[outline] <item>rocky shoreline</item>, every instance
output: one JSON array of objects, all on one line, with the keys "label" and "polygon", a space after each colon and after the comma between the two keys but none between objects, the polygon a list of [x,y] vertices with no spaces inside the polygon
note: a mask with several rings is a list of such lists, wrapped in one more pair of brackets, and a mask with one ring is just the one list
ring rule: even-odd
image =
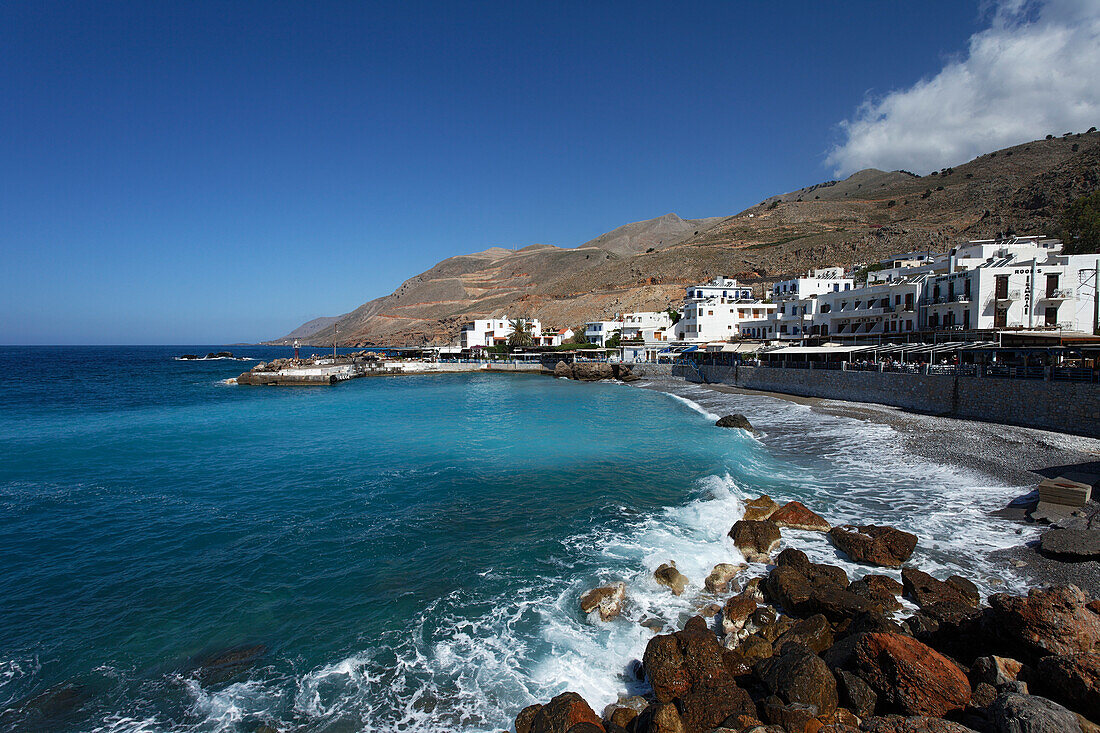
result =
[{"label": "rocky shoreline", "polygon": [[[1061,731],[1100,732],[1100,660],[1100,602],[1072,584],[1033,589],[1025,596],[995,593],[983,605],[976,585],[959,575],[940,580],[907,564],[920,538],[887,526],[834,526],[798,501],[780,506],[765,495],[746,503],[745,514],[734,522],[728,535],[747,560],[767,564],[767,575],[743,580],[747,565],[718,564],[705,581],[700,611],[675,632],[655,634],[632,669],[639,682],[648,683],[649,693],[622,698],[598,715],[577,693],[567,692],[521,711],[515,722],[516,733],[853,733],[1033,733]],[[772,558],[786,528],[824,532],[839,553],[867,570],[852,580],[841,566],[811,562],[802,551],[791,546]],[[630,589],[622,582],[593,589],[580,598],[581,610],[596,624],[629,623],[619,615],[630,599]],[[670,561],[656,570],[654,580],[680,596],[689,583]],[[901,582],[874,570],[879,568],[901,568]],[[916,612],[903,618],[903,601]]]}]

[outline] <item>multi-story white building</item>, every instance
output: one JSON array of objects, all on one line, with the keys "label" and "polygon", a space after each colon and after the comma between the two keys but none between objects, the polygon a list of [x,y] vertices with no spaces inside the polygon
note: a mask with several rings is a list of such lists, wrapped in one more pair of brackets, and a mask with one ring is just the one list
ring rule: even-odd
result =
[{"label": "multi-story white building", "polygon": [[622,336],[623,340],[640,340],[647,342],[663,341],[668,340],[668,333],[672,326],[671,316],[666,312],[634,312],[623,314],[621,322]]},{"label": "multi-story white building", "polygon": [[813,332],[824,336],[885,335],[915,331],[954,331],[1020,329],[1054,329],[1092,333],[1095,329],[1097,255],[1061,255],[1062,243],[1055,239],[1034,236],[972,241],[940,256],[933,255],[922,261],[909,258],[910,266],[869,274],[867,285],[847,292],[822,294]]},{"label": "multi-story white building", "polygon": [[1054,329],[1093,333],[1095,328],[1095,308],[1097,255],[1061,255],[1049,250],[1039,256],[1025,259],[1010,256],[991,259],[971,268],[933,277],[926,286],[925,324],[929,330],[1036,329]]},{"label": "multi-story white building", "polygon": [[559,346],[567,340],[573,337],[574,333],[573,329],[568,328],[562,329],[552,329],[544,331],[539,336],[533,336],[533,342],[535,346],[552,347]]},{"label": "multi-story white building", "polygon": [[918,307],[921,299],[927,274],[919,274],[911,276],[873,284],[851,290],[826,293],[819,296],[818,312],[812,330],[813,335],[835,336],[894,334],[920,330]]},{"label": "multi-story white building", "polygon": [[845,275],[842,267],[815,269],[802,277],[776,282],[771,288],[771,297],[777,308],[765,319],[741,324],[741,334],[743,338],[791,340],[804,338],[816,332],[814,326],[820,324],[819,312],[820,298],[824,294],[851,291],[855,282]]},{"label": "multi-story white building", "polygon": [[588,343],[595,344],[601,347],[606,346],[607,340],[611,338],[617,330],[621,335],[622,325],[621,321],[612,320],[610,321],[596,321],[587,323],[585,330],[585,338]]},{"label": "multi-story white building", "polygon": [[[479,347],[489,347],[505,343],[513,333],[512,320],[505,316],[497,318],[475,320],[462,326],[457,344],[462,349],[467,349]],[[524,319],[533,338],[537,340],[542,336],[542,329],[541,322],[537,319]]]},{"label": "multi-story white building", "polygon": [[738,284],[736,280],[720,277],[707,284],[690,286],[686,289],[682,317],[673,328],[674,338],[679,341],[697,342],[722,341],[740,337],[742,323],[766,318],[776,307],[774,303],[767,303],[753,299],[752,288]]}]

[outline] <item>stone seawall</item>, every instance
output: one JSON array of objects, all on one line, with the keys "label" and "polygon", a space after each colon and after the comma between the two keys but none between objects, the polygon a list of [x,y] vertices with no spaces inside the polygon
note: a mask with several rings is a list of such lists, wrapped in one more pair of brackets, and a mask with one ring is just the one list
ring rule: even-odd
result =
[{"label": "stone seawall", "polygon": [[1100,438],[1100,386],[1092,383],[938,375],[749,367],[708,366],[699,368],[677,367],[672,374],[696,382],[722,383],[749,389],[812,397],[884,404],[918,412],[1030,427]]}]

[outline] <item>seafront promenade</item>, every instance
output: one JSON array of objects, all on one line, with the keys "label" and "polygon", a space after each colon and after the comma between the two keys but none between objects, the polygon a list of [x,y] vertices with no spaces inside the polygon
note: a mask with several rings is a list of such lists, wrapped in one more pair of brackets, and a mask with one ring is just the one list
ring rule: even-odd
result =
[{"label": "seafront promenade", "polygon": [[1050,367],[1040,371],[1037,378],[1017,378],[1013,372],[972,365],[925,366],[916,371],[884,370],[880,364],[873,368],[830,368],[774,364],[770,366],[751,366],[739,363],[724,365],[683,361],[673,368],[673,375],[695,382],[725,384],[745,389],[819,398],[883,404],[923,413],[1037,428],[1091,437],[1100,437],[1100,386],[1091,380],[1055,379]]}]

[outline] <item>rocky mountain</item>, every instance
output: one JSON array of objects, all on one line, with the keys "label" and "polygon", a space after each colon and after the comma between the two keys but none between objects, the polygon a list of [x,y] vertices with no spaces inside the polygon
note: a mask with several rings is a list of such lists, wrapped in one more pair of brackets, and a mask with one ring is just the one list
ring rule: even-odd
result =
[{"label": "rocky mountain", "polygon": [[941,251],[966,240],[1006,234],[1056,234],[1058,213],[1070,201],[1100,188],[1100,133],[1093,132],[1030,142],[983,155],[967,163],[922,176],[904,171],[861,170],[843,181],[829,181],[770,198],[733,216],[686,220],[671,214],[621,227],[572,249],[536,244],[516,251],[500,248],[450,258],[406,281],[393,293],[371,301],[342,316],[313,320],[271,344],[299,338],[314,344],[331,344],[333,325],[338,324],[341,343],[360,345],[450,343],[465,320],[502,315],[540,318],[545,326],[571,326],[628,311],[664,309],[680,301],[684,285],[727,274],[764,289],[774,281],[816,267],[873,262],[897,252],[928,249]]}]

